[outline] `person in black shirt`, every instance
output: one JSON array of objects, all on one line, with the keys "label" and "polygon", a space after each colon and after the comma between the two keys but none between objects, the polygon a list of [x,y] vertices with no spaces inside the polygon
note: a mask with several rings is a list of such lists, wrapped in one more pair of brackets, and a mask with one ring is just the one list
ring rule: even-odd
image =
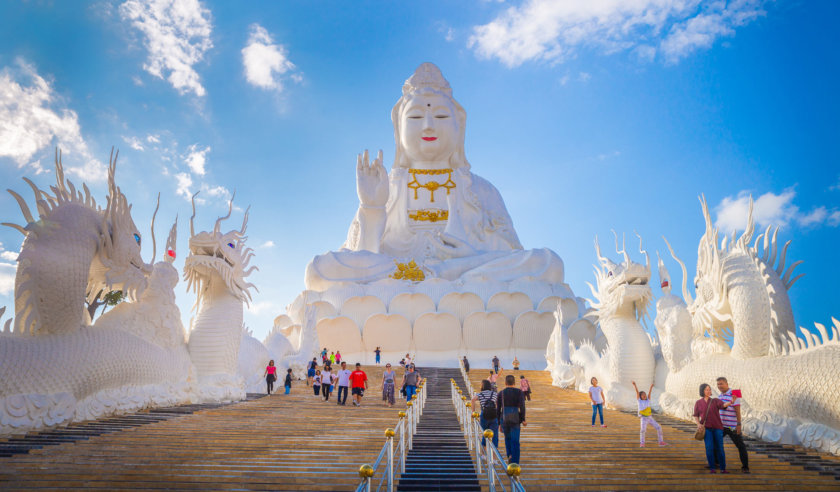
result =
[{"label": "person in black shirt", "polygon": [[519,463],[520,457],[520,426],[527,426],[526,418],[525,399],[524,394],[520,389],[515,387],[516,383],[516,378],[512,375],[508,375],[505,379],[506,388],[498,394],[497,409],[502,429],[505,435],[505,447],[507,456],[509,463]]},{"label": "person in black shirt", "polygon": [[464,369],[467,374],[469,374],[470,366],[466,356],[463,356],[463,363]]}]

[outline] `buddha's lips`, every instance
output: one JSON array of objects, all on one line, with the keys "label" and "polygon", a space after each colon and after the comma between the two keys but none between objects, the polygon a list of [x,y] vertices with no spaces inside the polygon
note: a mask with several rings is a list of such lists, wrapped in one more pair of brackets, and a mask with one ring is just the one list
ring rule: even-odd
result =
[{"label": "buddha's lips", "polygon": [[425,141],[433,141],[437,140],[437,137],[423,137],[421,138]]}]

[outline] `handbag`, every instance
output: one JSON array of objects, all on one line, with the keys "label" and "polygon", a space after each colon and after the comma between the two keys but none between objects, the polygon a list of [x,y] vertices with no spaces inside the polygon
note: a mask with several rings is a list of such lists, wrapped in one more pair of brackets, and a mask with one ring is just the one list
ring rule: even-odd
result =
[{"label": "handbag", "polygon": [[[705,428],[706,427],[702,426],[696,430],[694,437],[695,439],[700,441],[704,440],[705,434]],[[700,424],[704,424],[708,416],[708,414],[711,404],[712,399],[711,398],[707,404],[707,408],[704,417]]]}]

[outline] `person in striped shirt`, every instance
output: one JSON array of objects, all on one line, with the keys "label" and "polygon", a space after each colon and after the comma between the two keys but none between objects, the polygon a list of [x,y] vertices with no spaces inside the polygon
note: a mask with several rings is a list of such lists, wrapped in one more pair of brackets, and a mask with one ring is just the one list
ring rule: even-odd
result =
[{"label": "person in striped shirt", "polygon": [[729,436],[737,448],[742,466],[741,471],[746,474],[750,473],[747,449],[743,440],[742,429],[742,422],[740,404],[740,391],[736,390],[734,395],[733,390],[729,388],[728,382],[725,377],[718,377],[716,381],[720,394],[719,399],[725,403],[732,402],[730,406],[719,411],[723,427],[724,436]]}]

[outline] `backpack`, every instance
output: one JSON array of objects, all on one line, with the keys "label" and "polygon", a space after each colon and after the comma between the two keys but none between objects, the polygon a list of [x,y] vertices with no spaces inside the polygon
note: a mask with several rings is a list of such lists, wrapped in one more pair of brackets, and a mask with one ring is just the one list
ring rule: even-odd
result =
[{"label": "backpack", "polygon": [[496,403],[492,399],[488,399],[487,401],[482,404],[481,411],[481,418],[485,420],[491,421],[497,419],[498,416],[497,411]]}]

